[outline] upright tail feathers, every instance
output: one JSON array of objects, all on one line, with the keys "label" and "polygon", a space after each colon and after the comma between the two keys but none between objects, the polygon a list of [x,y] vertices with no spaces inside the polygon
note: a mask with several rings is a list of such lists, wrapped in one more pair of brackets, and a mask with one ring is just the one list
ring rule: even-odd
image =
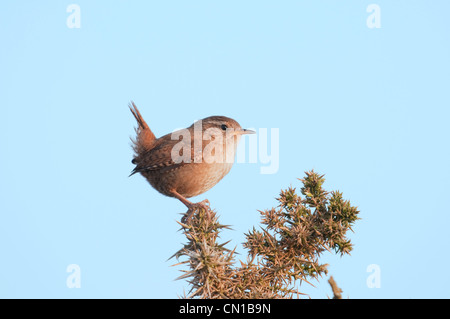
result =
[{"label": "upright tail feathers", "polygon": [[148,126],[147,124],[141,115],[133,100],[129,105],[130,110],[134,116],[139,126],[135,130],[137,135],[135,139],[132,139],[133,145],[133,149],[135,153],[135,158],[134,156],[133,163],[134,163],[136,158],[147,151],[151,149],[155,140],[155,136]]}]

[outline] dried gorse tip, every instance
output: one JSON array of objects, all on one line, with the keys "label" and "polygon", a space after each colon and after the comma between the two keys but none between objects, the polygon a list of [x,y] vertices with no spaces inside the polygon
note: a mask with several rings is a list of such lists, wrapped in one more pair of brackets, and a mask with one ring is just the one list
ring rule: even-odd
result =
[{"label": "dried gorse tip", "polygon": [[339,191],[327,192],[322,188],[325,178],[311,170],[301,181],[303,185],[300,190],[301,195],[296,193],[296,189],[291,187],[286,190],[282,190],[277,200],[279,204],[276,208],[260,211],[262,225],[259,230],[254,228],[246,234],[244,246],[248,251],[247,261],[240,261],[238,266],[233,266],[235,250],[225,249],[226,242],[221,244],[217,243],[221,229],[230,227],[219,224],[217,214],[211,210],[198,209],[189,224],[181,224],[182,230],[188,241],[174,256],[178,259],[186,259],[176,265],[189,264],[189,270],[181,270],[184,274],[177,279],[187,279],[190,285],[190,291],[186,298],[288,298],[297,297],[302,294],[296,287],[296,283],[303,281],[309,283],[327,273],[327,265],[319,262],[319,258],[324,251],[333,251],[342,255],[351,253],[352,245],[346,234],[358,218],[358,209],[345,200]]}]

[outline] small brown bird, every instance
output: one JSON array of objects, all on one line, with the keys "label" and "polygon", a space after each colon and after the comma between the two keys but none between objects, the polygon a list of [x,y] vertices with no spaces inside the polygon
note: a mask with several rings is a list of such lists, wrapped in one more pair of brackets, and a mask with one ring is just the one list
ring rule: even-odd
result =
[{"label": "small brown bird", "polygon": [[132,141],[135,154],[132,163],[137,165],[129,176],[139,172],[159,192],[167,196],[177,198],[189,208],[182,220],[186,222],[197,208],[207,209],[208,199],[198,203],[189,202],[186,198],[194,197],[207,191],[219,182],[230,170],[233,164],[236,150],[240,137],[244,134],[251,134],[256,132],[250,130],[242,129],[238,122],[225,116],[211,116],[198,121],[187,128],[156,138],[142,117],[134,102],[131,102],[130,109],[138,124],[136,131],[137,137]]}]

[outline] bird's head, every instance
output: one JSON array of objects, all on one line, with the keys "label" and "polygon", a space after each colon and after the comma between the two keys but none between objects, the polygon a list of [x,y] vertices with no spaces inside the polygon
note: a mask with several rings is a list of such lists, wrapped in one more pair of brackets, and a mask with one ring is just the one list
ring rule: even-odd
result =
[{"label": "bird's head", "polygon": [[207,141],[203,151],[211,149],[212,156],[217,156],[221,157],[223,156],[216,153],[222,147],[224,157],[226,162],[234,161],[235,152],[241,136],[248,134],[253,134],[256,132],[254,131],[242,128],[238,122],[231,118],[223,116],[211,116],[198,121],[193,124],[194,134],[201,129],[203,141]]}]

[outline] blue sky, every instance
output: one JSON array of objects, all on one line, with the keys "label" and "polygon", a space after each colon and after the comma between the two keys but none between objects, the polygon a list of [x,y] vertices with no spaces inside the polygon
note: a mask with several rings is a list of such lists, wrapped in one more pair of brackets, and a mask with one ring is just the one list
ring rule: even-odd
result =
[{"label": "blue sky", "polygon": [[[177,298],[189,286],[183,281],[174,281],[182,267],[170,267],[176,261],[167,259],[185,243],[176,221],[186,209],[179,201],[160,195],[140,176],[127,177],[133,167],[129,137],[134,134],[134,121],[126,105],[133,99],[157,137],[207,116],[224,115],[236,119],[244,127],[279,131],[279,169],[273,174],[260,174],[265,165],[258,154],[256,163],[236,163],[230,173],[216,187],[192,200],[208,199],[221,217],[221,222],[234,228],[221,234],[245,258],[243,233],[259,223],[258,211],[274,206],[280,189],[299,185],[303,172],[312,169],[326,175],[326,189],[339,191],[362,211],[351,238],[355,246],[351,256],[339,257],[323,255],[331,273],[348,298],[408,298],[449,297],[450,278],[444,268],[450,263],[448,228],[450,221],[447,199],[450,188],[449,141],[450,29],[447,14],[450,9],[449,1],[352,1],[157,1],[74,1],[6,1],[0,9],[0,298]],[[381,28],[368,28],[366,8],[374,2],[381,10]],[[331,292],[325,278],[314,287],[301,286],[313,298],[326,298]],[[81,288],[67,288],[68,265],[79,265]],[[79,4],[81,28],[68,28],[68,5]],[[369,288],[367,266],[374,264],[380,268],[380,288]]]}]

